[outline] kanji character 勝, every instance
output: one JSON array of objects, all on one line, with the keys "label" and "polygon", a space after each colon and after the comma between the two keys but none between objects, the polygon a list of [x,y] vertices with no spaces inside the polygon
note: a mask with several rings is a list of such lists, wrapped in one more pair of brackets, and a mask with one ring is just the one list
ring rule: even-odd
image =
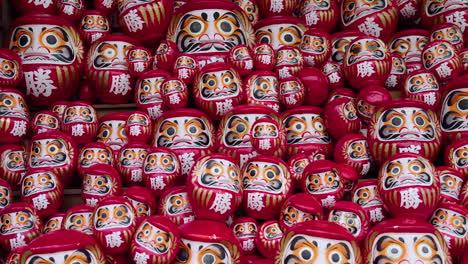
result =
[{"label": "kanji character \u52dd", "polygon": [[357,64],[357,69],[359,78],[360,77],[368,77],[375,73],[374,67],[372,63],[373,62],[365,61],[364,62]]},{"label": "kanji character \u52dd", "polygon": [[178,94],[173,94],[169,96],[170,102],[172,104],[176,104],[180,103],[181,100]]},{"label": "kanji character \u52dd", "polygon": [[271,145],[270,140],[266,139],[263,139],[259,141],[259,148],[263,150],[267,150],[271,149]]},{"label": "kanji character \u52dd", "polygon": [[193,153],[183,153],[180,157],[182,174],[186,175],[187,174],[189,173],[195,162],[194,159],[195,154]]},{"label": "kanji character \u52dd", "polygon": [[83,136],[85,133],[83,124],[77,124],[72,126],[72,136]]},{"label": "kanji character \u52dd", "polygon": [[140,169],[136,169],[131,171],[131,181],[134,182],[142,182],[142,170]]},{"label": "kanji character \u52dd", "polygon": [[51,5],[53,4],[53,0],[28,0],[28,3],[32,3],[37,6],[41,5],[45,8],[47,8]]},{"label": "kanji character \u52dd", "polygon": [[261,193],[249,193],[247,199],[247,207],[253,210],[260,211],[265,207],[263,200],[265,194]]},{"label": "kanji character \u52dd", "polygon": [[121,232],[114,232],[105,236],[107,247],[113,248],[118,247],[120,247],[123,243],[125,241],[123,241],[121,236]]},{"label": "kanji character \u52dd", "polygon": [[419,207],[419,205],[422,201],[420,198],[419,193],[417,188],[409,188],[409,189],[401,191],[401,199],[400,206],[406,208],[406,209],[413,208],[415,209]]},{"label": "kanji character \u52dd", "polygon": [[271,1],[270,10],[272,12],[280,12],[284,9],[283,0],[273,0]]},{"label": "kanji character \u52dd", "polygon": [[223,116],[228,112],[234,108],[232,103],[234,102],[230,99],[229,99],[222,102],[216,102],[216,110],[217,108],[216,114],[219,115]]},{"label": "kanji character \u52dd", "polygon": [[452,14],[447,16],[446,19],[447,22],[450,23],[456,24],[461,30],[463,33],[465,30],[465,28],[467,24],[465,17],[465,11],[457,11]]},{"label": "kanji character \u52dd", "polygon": [[40,210],[47,209],[47,208],[50,203],[48,200],[46,195],[44,194],[42,194],[32,199],[33,205],[37,210]]},{"label": "kanji character \u52dd", "polygon": [[452,69],[448,66],[448,62],[446,62],[440,65],[440,66],[436,68],[436,70],[439,76],[443,78],[449,77],[452,73]]},{"label": "kanji character \u52dd", "polygon": [[144,253],[137,252],[134,257],[134,260],[136,264],[147,264],[149,259],[150,258],[148,254]]},{"label": "kanji character \u52dd", "polygon": [[131,125],[130,130],[129,132],[131,136],[139,136],[141,133],[141,128],[138,126],[132,126]]},{"label": "kanji character \u52dd", "polygon": [[213,210],[222,214],[226,213],[227,211],[231,209],[231,201],[233,196],[229,193],[216,193],[216,196],[214,201],[211,207],[210,206],[210,210]]},{"label": "kanji character \u52dd", "polygon": [[63,9],[63,13],[70,15],[72,15],[74,10],[74,7],[70,5],[65,5]]},{"label": "kanji character \u52dd", "polygon": [[385,218],[382,211],[382,208],[378,207],[379,208],[372,209],[370,212],[370,218],[371,222],[379,222],[383,220]]},{"label": "kanji character \u52dd", "polygon": [[367,35],[378,37],[380,37],[380,34],[383,29],[376,23],[374,18],[372,17],[368,17],[363,23],[358,26],[359,31]]},{"label": "kanji character \u52dd", "polygon": [[54,85],[54,81],[51,78],[50,73],[51,75],[51,70],[46,70],[39,68],[38,70],[30,72],[25,72],[24,75],[27,90],[27,94],[31,94],[36,97],[42,96],[47,97],[51,96],[53,90],[58,88]]},{"label": "kanji character \u52dd", "polygon": [[318,17],[317,11],[313,10],[309,12],[305,15],[306,24],[309,25],[313,25],[317,24],[319,20],[319,15]]},{"label": "kanji character \u52dd", "polygon": [[254,245],[255,240],[253,239],[249,239],[244,241],[243,240],[242,247],[245,251],[252,251],[255,247],[255,243]]},{"label": "kanji character \u52dd", "polygon": [[110,92],[115,94],[118,95],[120,94],[125,95],[130,91],[132,87],[131,88],[130,80],[131,78],[129,74],[122,74],[118,75],[112,76],[112,83],[111,87]]},{"label": "kanji character \u52dd", "polygon": [[163,190],[165,188],[166,184],[162,176],[156,176],[158,177],[153,177],[150,179],[151,185],[151,189],[156,190]]},{"label": "kanji character \u52dd", "polygon": [[325,199],[321,200],[321,203],[324,208],[329,208],[333,207],[336,203],[336,200],[334,196],[330,195],[328,195]]},{"label": "kanji character \u52dd", "polygon": [[28,245],[27,244],[24,239],[25,239],[25,236],[21,234],[19,234],[14,238],[10,239],[10,247],[13,249],[24,246]]},{"label": "kanji character \u52dd", "polygon": [[106,7],[107,8],[111,8],[112,4],[113,4],[114,0],[103,0],[102,3],[102,5]]},{"label": "kanji character \u52dd", "polygon": [[15,136],[20,136],[20,137],[26,134],[27,130],[27,122],[25,121],[19,120],[21,121],[14,121],[12,131],[11,129],[11,134]]},{"label": "kanji character \u52dd", "polygon": [[436,103],[436,94],[433,92],[429,92],[431,93],[427,93],[423,95],[424,101],[427,104],[432,106],[433,105]]},{"label": "kanji character \u52dd", "polygon": [[143,29],[143,26],[144,22],[141,17],[137,14],[137,10],[131,10],[128,14],[124,15],[124,20],[128,27],[130,31],[131,32],[135,32]]}]

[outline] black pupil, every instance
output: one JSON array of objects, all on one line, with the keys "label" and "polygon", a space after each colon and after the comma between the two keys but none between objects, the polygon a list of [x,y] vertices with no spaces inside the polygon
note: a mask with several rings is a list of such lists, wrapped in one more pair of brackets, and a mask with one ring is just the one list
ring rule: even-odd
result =
[{"label": "black pupil", "polygon": [[103,133],[103,137],[106,138],[109,136],[109,133],[106,129]]},{"label": "black pupil", "polygon": [[251,170],[253,171],[250,171],[250,176],[255,176],[256,175],[256,171],[255,170]]},{"label": "black pupil", "polygon": [[169,135],[173,135],[175,133],[175,129],[173,128],[169,128],[168,127],[167,132]]},{"label": "black pupil", "polygon": [[305,251],[307,250],[301,252],[301,257],[306,260],[310,259],[311,257],[311,255],[310,251]]},{"label": "black pupil", "polygon": [[423,253],[429,253],[429,249],[427,247],[423,247],[422,250]]},{"label": "black pupil", "polygon": [[190,133],[196,133],[197,131],[196,127],[190,127],[189,130]]},{"label": "black pupil", "polygon": [[394,248],[395,249],[391,249],[391,253],[393,254],[397,254],[398,253],[398,249]]},{"label": "black pupil", "polygon": [[232,30],[232,26],[227,22],[222,22],[220,25],[221,29],[225,32],[230,32]]},{"label": "black pupil", "polygon": [[417,125],[421,125],[420,126],[424,124],[424,121],[422,117],[417,117],[416,120],[415,119]]},{"label": "black pupil", "polygon": [[334,263],[336,263],[340,260],[340,256],[336,253],[332,254],[331,258]]},{"label": "black pupil", "polygon": [[236,130],[239,132],[244,132],[246,128],[245,127],[245,126],[241,124],[242,125],[238,125]]},{"label": "black pupil", "polygon": [[202,260],[203,260],[203,264],[211,264],[215,262],[215,259],[213,255],[207,255],[205,256],[204,256]]},{"label": "black pupil", "polygon": [[200,31],[201,31],[201,27],[202,27],[200,23],[199,22],[195,22],[191,24],[190,27],[190,31],[196,33]]},{"label": "black pupil", "polygon": [[81,220],[77,220],[76,224],[77,223],[79,226],[81,224]]},{"label": "black pupil", "polygon": [[102,218],[106,218],[107,216],[106,212],[105,214],[104,212],[102,215]]},{"label": "black pupil", "polygon": [[23,46],[27,45],[29,41],[29,37],[23,35],[23,36],[20,37],[19,42],[20,45]]},{"label": "black pupil", "polygon": [[269,39],[266,37],[264,37],[260,39],[260,43],[269,43]]},{"label": "black pupil", "polygon": [[267,177],[269,178],[273,178],[274,177],[274,173],[272,172],[267,172]]},{"label": "black pupil", "polygon": [[354,2],[351,2],[350,4],[349,2],[348,9],[352,10],[354,7]]},{"label": "black pupil", "polygon": [[115,214],[120,217],[121,216],[124,214],[120,211],[119,211]]},{"label": "black pupil", "polygon": [[54,36],[52,36],[50,35],[46,37],[47,44],[48,43],[52,45],[55,45],[57,42],[57,38]]},{"label": "black pupil", "polygon": [[392,124],[395,126],[400,126],[402,122],[400,118],[395,118],[393,119],[392,120]]},{"label": "black pupil", "polygon": [[459,101],[458,106],[460,110],[467,110],[468,108],[468,99],[463,99]]},{"label": "black pupil", "polygon": [[367,47],[371,50],[374,50],[378,47],[374,44],[372,44]]},{"label": "black pupil", "polygon": [[208,83],[208,85],[213,86],[215,85],[215,81],[214,80],[210,80]]},{"label": "black pupil", "polygon": [[188,260],[188,252],[186,250],[182,249],[183,250],[179,250],[177,254],[177,258],[179,261],[183,261],[184,262]]},{"label": "black pupil", "polygon": [[287,42],[292,42],[293,40],[293,39],[292,35],[288,35],[290,34],[284,36],[284,40]]}]

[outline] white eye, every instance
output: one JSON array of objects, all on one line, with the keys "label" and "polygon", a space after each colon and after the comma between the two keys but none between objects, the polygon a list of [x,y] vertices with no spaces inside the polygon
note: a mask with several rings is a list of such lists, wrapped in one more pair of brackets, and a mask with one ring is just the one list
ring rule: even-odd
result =
[{"label": "white eye", "polygon": [[329,263],[336,264],[342,263],[342,256],[339,252],[335,251],[331,251],[328,257],[329,259]]},{"label": "white eye", "polygon": [[354,219],[349,218],[348,220],[347,218],[347,224],[351,226],[353,226],[355,223]]},{"label": "white eye", "polygon": [[421,172],[421,166],[419,165],[412,165],[411,168],[412,171],[417,173]]},{"label": "white eye", "polygon": [[223,81],[225,84],[229,84],[231,82],[231,78],[229,76],[225,76],[227,77],[224,77]]},{"label": "white eye", "polygon": [[425,259],[427,259],[431,258],[432,254],[432,248],[426,243],[422,243],[418,245],[416,249],[418,254]]},{"label": "white eye", "polygon": [[391,174],[394,175],[398,175],[400,172],[400,168],[398,167],[394,167],[393,169],[392,167]]},{"label": "white eye", "polygon": [[393,260],[396,260],[401,258],[403,253],[403,250],[401,246],[397,244],[393,244],[389,246],[388,246],[386,250],[386,256]]},{"label": "white eye", "polygon": [[109,58],[113,58],[117,55],[115,49],[110,48],[106,48],[108,49],[105,49],[103,53],[105,57]]}]

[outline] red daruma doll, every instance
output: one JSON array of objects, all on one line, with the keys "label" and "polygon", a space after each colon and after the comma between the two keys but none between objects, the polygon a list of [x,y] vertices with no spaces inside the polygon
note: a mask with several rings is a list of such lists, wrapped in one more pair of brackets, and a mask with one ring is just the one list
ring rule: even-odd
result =
[{"label": "red daruma doll", "polygon": [[0,87],[6,87],[15,88],[19,83],[23,77],[23,73],[21,63],[21,58],[13,51],[9,49],[4,48],[0,48]]},{"label": "red daruma doll", "polygon": [[92,166],[96,164],[103,164],[114,165],[114,159],[113,154],[111,148],[103,143],[97,142],[92,142],[87,144],[81,148],[80,154],[78,159],[77,170],[81,178],[83,175],[83,170]]},{"label": "red daruma doll", "polygon": [[27,171],[26,164],[26,156],[24,147],[21,145],[5,144],[0,147],[0,177],[8,182],[13,189],[17,189],[22,178]]},{"label": "red daruma doll", "polygon": [[260,118],[252,125],[251,132],[251,140],[253,147],[256,151],[262,155],[273,155],[285,142],[285,133],[281,129],[280,125],[274,120],[269,118]]},{"label": "red daruma doll", "polygon": [[435,168],[429,160],[421,156],[410,153],[405,154],[398,154],[393,156],[382,165],[378,177],[378,192],[388,212],[394,217],[402,216],[402,215],[422,218],[426,220],[436,207],[439,202],[440,196],[440,180],[438,176],[435,172]]},{"label": "red daruma doll", "polygon": [[195,218],[192,207],[188,198],[186,186],[177,186],[167,189],[161,196],[159,200],[158,214],[164,216],[172,221],[178,225],[184,224],[193,221]]},{"label": "red daruma doll", "polygon": [[143,47],[134,47],[128,52],[127,57],[127,58],[129,65],[129,70],[131,75],[135,77],[138,77],[143,73],[151,69],[152,63],[152,57],[151,52],[147,49]]},{"label": "red daruma doll", "polygon": [[134,81],[129,72],[127,57],[128,53],[133,47],[138,46],[138,42],[128,36],[112,35],[108,35],[98,40],[90,47],[87,60],[86,75],[89,86],[95,89],[98,100],[103,103],[127,103],[131,97],[129,95],[133,94]]},{"label": "red daruma doll", "polygon": [[161,87],[162,82],[167,78],[170,77],[170,73],[165,71],[159,70],[153,70],[145,73],[141,75],[137,81],[135,92],[135,100],[136,106],[139,111],[143,111],[148,113],[151,119],[154,121],[161,116],[161,114],[165,111],[165,107],[162,100]]},{"label": "red daruma doll", "polygon": [[124,144],[128,143],[128,139],[125,133],[126,122],[127,122],[130,113],[111,113],[103,116],[99,119],[100,123],[96,140],[97,142],[101,142],[109,146],[113,151],[115,157]]},{"label": "red daruma doll", "polygon": [[63,118],[62,127],[63,131],[68,134],[74,139],[77,144],[84,144],[90,142],[95,138],[98,131],[98,119],[96,111],[94,107],[90,104],[86,102],[71,102],[65,110]]},{"label": "red daruma doll", "polygon": [[61,123],[57,115],[56,114],[49,111],[39,111],[33,118],[31,124],[31,130],[33,135],[45,132],[58,131],[62,130],[61,129]]},{"label": "red daruma doll", "polygon": [[187,180],[189,198],[194,210],[195,216],[199,219],[207,219],[220,221],[224,221],[237,210],[242,200],[242,193],[240,169],[235,159],[225,154],[210,154],[197,160]]},{"label": "red daruma doll", "polygon": [[152,191],[157,196],[161,195],[164,191],[173,186],[175,186],[177,181],[180,180],[181,172],[181,165],[178,157],[176,153],[169,148],[161,147],[155,148],[150,149],[147,154],[141,166],[143,170],[142,174],[144,183],[146,187]]},{"label": "red daruma doll", "polygon": [[242,170],[242,180],[244,192],[244,197],[242,201],[242,205],[248,216],[258,219],[269,219],[278,217],[282,204],[291,193],[292,191],[291,177],[289,171],[285,162],[276,157],[262,156],[258,156],[250,159],[244,166]]},{"label": "red daruma doll", "polygon": [[76,29],[71,23],[60,17],[46,14],[33,14],[16,19],[11,26],[12,31],[10,37],[9,48],[14,51],[21,57],[24,74],[24,81],[20,84],[20,88],[24,91],[28,101],[31,105],[38,106],[48,106],[57,101],[70,99],[78,88],[80,83],[84,60],[84,50],[82,41]]},{"label": "red daruma doll", "polygon": [[84,170],[83,175],[82,188],[81,195],[84,203],[92,206],[96,206],[99,201],[104,199],[108,197],[120,195],[122,192],[122,185],[121,181],[120,176],[117,171],[114,167],[110,165],[100,164],[96,164]]},{"label": "red daruma doll", "polygon": [[93,230],[94,236],[108,254],[119,254],[127,252],[130,246],[131,240],[136,230],[136,217],[135,212],[130,202],[123,197],[109,197],[97,203],[93,213]]},{"label": "red daruma doll", "polygon": [[125,128],[125,133],[127,137],[129,142],[134,142],[147,143],[151,137],[152,127],[152,122],[148,114],[144,112],[136,111],[131,114],[128,117]]},{"label": "red daruma doll", "polygon": [[189,97],[189,92],[186,84],[181,80],[175,77],[171,77],[166,79],[161,85],[162,100],[166,106],[170,109],[174,109],[186,107]]},{"label": "red daruma doll", "polygon": [[83,39],[89,46],[104,36],[111,34],[111,27],[110,22],[107,16],[102,11],[98,10],[86,10],[82,18],[80,29],[80,34]]},{"label": "red daruma doll", "polygon": [[0,143],[18,143],[26,134],[28,130],[29,122],[30,115],[28,106],[21,92],[15,89],[0,88]]},{"label": "red daruma doll", "polygon": [[127,186],[143,185],[142,171],[142,167],[145,159],[148,153],[149,148],[148,144],[135,142],[133,143],[129,143],[123,146],[119,152],[117,160],[117,169],[119,172],[122,179],[123,183]]}]

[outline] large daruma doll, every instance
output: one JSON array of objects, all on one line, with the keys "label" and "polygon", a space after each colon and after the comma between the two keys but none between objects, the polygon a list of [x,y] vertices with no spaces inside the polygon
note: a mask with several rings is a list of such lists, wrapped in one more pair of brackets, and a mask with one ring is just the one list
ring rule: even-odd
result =
[{"label": "large daruma doll", "polygon": [[404,216],[420,217],[422,219],[427,219],[436,207],[439,202],[440,196],[440,180],[432,163],[427,159],[421,156],[411,153],[399,154],[393,156],[381,166],[378,177],[378,191],[385,207],[393,217]]},{"label": "large daruma doll", "polygon": [[137,41],[127,36],[113,35],[108,35],[95,42],[90,48],[88,53],[86,71],[87,80],[90,87],[96,91],[96,95],[99,101],[103,103],[127,103],[131,97],[134,86],[134,80],[130,74],[128,66],[127,56],[129,51],[134,47],[140,45]]},{"label": "large daruma doll", "polygon": [[71,99],[80,84],[81,73],[84,60],[84,50],[82,41],[78,32],[72,24],[61,17],[44,14],[34,14],[19,18],[13,22],[10,38],[9,48],[16,52],[22,59],[22,65],[24,73],[24,79],[20,85],[20,89],[25,93],[27,99],[31,105],[38,106],[47,106],[58,100],[66,100]]},{"label": "large daruma doll", "polygon": [[369,125],[368,138],[369,146],[371,153],[377,162],[381,163],[394,154],[411,152],[421,155],[431,160],[435,159],[440,149],[442,140],[441,135],[440,125],[436,114],[431,110],[427,104],[421,102],[408,100],[397,100],[386,103],[375,112]]}]

